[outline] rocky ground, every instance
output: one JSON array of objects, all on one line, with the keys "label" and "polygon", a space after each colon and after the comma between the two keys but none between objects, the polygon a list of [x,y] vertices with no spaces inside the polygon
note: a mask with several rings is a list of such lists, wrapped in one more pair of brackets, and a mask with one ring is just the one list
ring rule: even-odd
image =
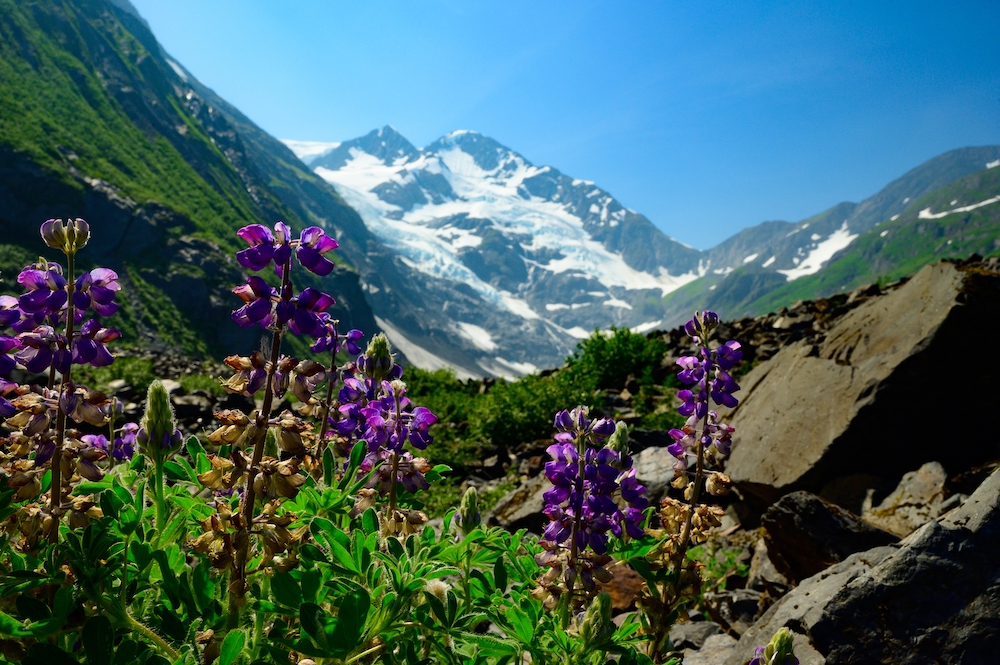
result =
[{"label": "rocky ground", "polygon": [[[1000,438],[979,412],[999,396],[1000,355],[993,352],[988,332],[1000,321],[1000,260],[975,258],[929,266],[909,280],[794,305],[773,315],[724,324],[718,337],[739,339],[752,369],[741,378],[741,405],[724,416],[738,429],[726,470],[736,488],[724,504],[727,515],[712,544],[718,576],[685,622],[676,625],[671,637],[685,665],[744,665],[780,626],[795,632],[797,654],[803,665],[846,663],[994,663],[1000,643],[1000,561],[995,555],[1000,539]],[[521,485],[499,502],[489,517],[495,524],[537,532],[543,526],[544,457],[540,442],[512,454],[511,466],[520,472]],[[668,492],[673,469],[666,432],[635,430],[632,436],[638,475],[658,497]],[[642,580],[621,574],[610,586],[618,613],[630,612]],[[625,386],[608,395],[606,415],[633,418],[633,393]],[[655,332],[671,344],[667,365],[691,351],[681,330]]]}]

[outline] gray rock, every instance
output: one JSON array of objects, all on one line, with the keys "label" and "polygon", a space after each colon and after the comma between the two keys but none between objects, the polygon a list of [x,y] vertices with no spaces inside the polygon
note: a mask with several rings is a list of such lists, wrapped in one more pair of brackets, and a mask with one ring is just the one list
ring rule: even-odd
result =
[{"label": "gray rock", "polygon": [[769,557],[765,540],[761,537],[755,545],[748,572],[746,587],[767,593],[771,598],[781,597],[791,586],[790,581],[778,571]]},{"label": "gray rock", "polygon": [[498,501],[491,514],[487,518],[488,523],[495,523],[506,528],[513,530],[525,528],[534,533],[539,534],[548,520],[541,512],[544,507],[543,493],[551,486],[547,479],[544,475],[538,475],[526,481]]},{"label": "gray rock", "polygon": [[677,460],[663,447],[650,447],[640,452],[633,459],[634,466],[637,478],[646,485],[665,485],[670,483],[674,477],[673,463]]},{"label": "gray rock", "polygon": [[1000,644],[1000,561],[995,554],[1000,544],[1000,474],[994,472],[961,507],[926,524],[897,545],[879,547],[852,555],[842,562],[806,580],[770,608],[742,637],[725,665],[743,665],[752,656],[754,647],[765,643],[778,628],[787,627],[796,633],[796,654],[804,664],[803,653],[827,665],[873,665],[891,662],[907,665],[930,663],[966,664],[995,662]]},{"label": "gray rock", "polygon": [[672,643],[675,649],[701,649],[708,637],[719,634],[722,630],[719,624],[709,621],[699,621],[695,622],[679,623],[671,627],[669,634]]},{"label": "gray rock", "polygon": [[863,513],[862,517],[870,523],[900,537],[905,537],[927,522],[944,512],[945,486],[947,474],[943,466],[937,462],[928,462],[915,471],[905,474],[896,489],[877,506]]},{"label": "gray rock", "polygon": [[801,581],[847,558],[850,554],[897,541],[897,537],[867,523],[857,516],[808,492],[799,491],[787,495],[769,508],[761,518],[769,557],[778,571],[792,582]]},{"label": "gray rock", "polygon": [[[733,452],[725,470],[739,488],[766,505],[796,488],[817,492],[833,479],[857,473],[861,458],[865,467],[892,479],[940,456],[940,378],[945,376],[969,395],[994,394],[993,376],[1000,372],[1000,355],[984,354],[974,363],[955,363],[955,342],[984,321],[1000,320],[1000,279],[993,275],[943,263],[925,267],[907,283],[889,294],[868,300],[839,319],[822,339],[795,342],[755,368],[742,381],[741,404],[728,416],[736,429]],[[951,448],[946,465],[951,472],[1000,456],[996,440]],[[850,508],[860,512],[862,494]]]},{"label": "gray rock", "polygon": [[703,598],[709,616],[728,630],[741,634],[756,621],[761,612],[761,606],[762,592],[751,589],[728,589],[724,591],[704,593]]},{"label": "gray rock", "polygon": [[737,644],[737,640],[727,634],[718,634],[707,638],[700,650],[684,650],[683,665],[718,665],[731,655]]}]

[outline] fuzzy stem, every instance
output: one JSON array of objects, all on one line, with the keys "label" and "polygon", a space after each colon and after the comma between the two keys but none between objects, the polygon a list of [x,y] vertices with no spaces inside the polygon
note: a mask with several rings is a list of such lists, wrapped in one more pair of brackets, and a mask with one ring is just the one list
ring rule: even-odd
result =
[{"label": "fuzzy stem", "polygon": [[164,463],[159,450],[154,461],[153,482],[155,513],[156,543],[159,544],[166,522],[167,515],[164,491],[163,469]]},{"label": "fuzzy stem", "polygon": [[[285,326],[278,322],[273,333],[269,364],[262,407],[257,416],[253,444],[253,454],[240,507],[240,523],[235,542],[237,546],[230,586],[230,594],[227,619],[227,630],[232,630],[239,625],[240,613],[247,589],[247,574],[246,570],[250,549],[250,528],[253,522],[256,499],[254,485],[263,455],[268,423],[274,396],[272,385],[280,354],[281,341]],[[290,270],[291,258],[283,265],[281,288],[278,294],[284,294],[290,284]]]},{"label": "fuzzy stem", "polygon": [[[325,438],[328,427],[328,420],[332,399],[333,389],[337,372],[337,365],[336,356],[338,349],[339,340],[337,327],[339,321],[333,320],[334,338],[334,346],[331,352],[331,358],[329,370],[327,375],[328,381],[325,402],[324,400],[321,421],[321,427],[317,449],[317,458],[321,460],[326,447],[326,443]],[[334,451],[334,459],[336,456]]]},{"label": "fuzzy stem", "polygon": [[155,644],[163,653],[167,655],[172,664],[179,658],[178,652],[173,649],[162,637],[130,615],[126,614],[129,628],[132,630],[141,634]]},{"label": "fuzzy stem", "polygon": [[[55,450],[52,457],[51,468],[50,511],[52,518],[52,526],[49,535],[49,541],[54,544],[58,542],[62,493],[62,462],[66,425],[66,416],[62,404],[62,399],[71,381],[71,363],[63,375],[59,393],[59,402],[57,408],[57,416]],[[75,309],[73,298],[75,285],[74,264],[75,253],[67,253],[67,308],[66,337],[67,351],[72,354],[74,329]]]},{"label": "fuzzy stem", "polygon": [[[392,468],[390,484],[390,502],[389,511],[390,517],[396,508],[397,490],[397,481],[399,465],[399,454],[395,450],[392,454]],[[395,417],[394,431],[398,434],[401,424],[401,418],[400,395],[394,390]]]}]

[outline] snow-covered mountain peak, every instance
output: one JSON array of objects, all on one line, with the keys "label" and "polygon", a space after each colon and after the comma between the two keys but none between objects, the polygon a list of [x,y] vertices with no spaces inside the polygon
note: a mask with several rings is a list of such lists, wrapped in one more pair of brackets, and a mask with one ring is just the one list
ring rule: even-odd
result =
[{"label": "snow-covered mountain peak", "polygon": [[[641,326],[659,318],[654,302],[699,276],[697,252],[670,240],[641,215],[623,207],[612,196],[589,181],[573,179],[548,166],[538,166],[491,138],[469,130],[454,131],[419,150],[389,126],[343,143],[317,156],[306,155],[300,143],[287,144],[306,158],[315,172],[334,186],[405,269],[431,285],[448,308],[456,308],[457,292],[472,297],[444,328],[449,331],[450,341],[475,357],[475,372],[495,373],[497,367],[524,367],[546,356],[558,363],[588,331],[614,325]],[[412,343],[418,343],[422,333],[389,320]],[[511,317],[536,331],[532,336],[510,325]]]}]

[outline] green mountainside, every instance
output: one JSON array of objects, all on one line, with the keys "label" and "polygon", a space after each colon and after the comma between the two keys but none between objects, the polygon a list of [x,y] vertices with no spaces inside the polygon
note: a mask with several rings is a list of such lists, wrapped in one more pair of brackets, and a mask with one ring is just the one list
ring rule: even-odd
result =
[{"label": "green mountainside", "polygon": [[[245,352],[256,346],[259,331],[242,331],[229,322],[229,312],[236,304],[228,289],[243,279],[231,252],[239,245],[233,231],[250,222],[271,224],[282,218],[295,228],[322,223],[334,233],[350,227],[356,236],[343,239],[349,249],[366,244],[362,223],[331,189],[302,166],[293,154],[276,141],[280,153],[263,158],[270,147],[253,134],[267,136],[240,115],[242,126],[231,123],[211,91],[194,91],[170,64],[145,24],[129,6],[100,0],[0,0],[0,242],[0,262],[7,291],[17,290],[12,278],[23,264],[45,251],[36,231],[45,218],[82,216],[92,223],[94,240],[81,257],[83,264],[107,264],[122,273],[127,299],[117,322],[130,338],[199,355]],[[339,299],[335,313],[349,325],[372,331],[376,325],[362,293],[356,270],[344,266],[328,278],[312,280]]]},{"label": "green mountainside", "polygon": [[[972,174],[940,188],[914,201],[895,219],[886,220],[863,234],[818,273],[783,284],[747,303],[746,308],[757,313],[772,311],[800,299],[812,299],[854,289],[859,286],[877,282],[891,282],[916,272],[923,266],[940,259],[954,257],[963,258],[973,254],[988,256],[1000,254],[1000,168],[993,168]],[[936,218],[921,218],[921,210],[936,216],[948,211],[976,205],[990,200],[994,201],[971,210],[951,212]]]},{"label": "green mountainside", "polygon": [[[665,298],[666,324],[674,324],[695,309],[711,308],[732,317],[756,316],[775,311],[794,302],[824,297],[876,282],[890,282],[917,272],[923,266],[943,258],[965,258],[972,254],[987,256],[1000,254],[1000,199],[970,210],[940,213],[986,202],[1000,195],[1000,167],[982,169],[984,154],[991,157],[996,148],[968,148],[948,152],[907,174],[861,204],[843,203],[798,223],[768,222],[739,233],[719,247],[732,257],[742,257],[770,237],[785,237],[789,228],[839,225],[843,219],[862,219],[868,228],[814,274],[789,281],[786,276],[756,264],[741,265],[725,275],[707,275],[682,287]],[[922,191],[933,188],[913,200],[901,196],[905,192]],[[877,212],[890,213],[899,210],[889,218],[871,217]],[[920,217],[923,210],[929,210],[935,218]],[[980,164],[980,170],[970,173],[970,164]],[[958,173],[958,179],[947,180]]]}]

